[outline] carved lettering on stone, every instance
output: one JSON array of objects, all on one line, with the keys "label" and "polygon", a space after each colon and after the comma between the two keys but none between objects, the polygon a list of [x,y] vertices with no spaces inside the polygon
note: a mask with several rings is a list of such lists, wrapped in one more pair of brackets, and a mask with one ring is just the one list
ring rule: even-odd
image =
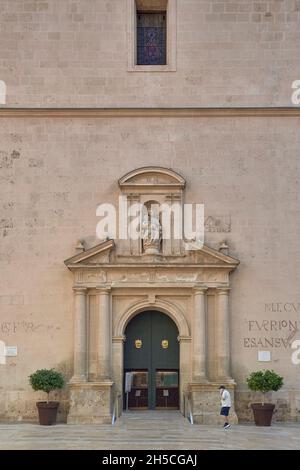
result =
[{"label": "carved lettering on stone", "polygon": [[206,233],[207,232],[227,233],[231,232],[231,217],[229,216],[208,216],[205,220],[204,224]]},{"label": "carved lettering on stone", "polygon": [[[246,324],[247,334],[242,339],[244,349],[250,349],[257,348],[266,350],[275,348],[276,349],[290,349],[293,341],[299,337],[300,331],[300,321],[296,318],[286,318],[288,317],[276,318],[272,317],[268,319],[267,318],[258,320],[245,320]],[[274,314],[271,310],[267,313]]]}]

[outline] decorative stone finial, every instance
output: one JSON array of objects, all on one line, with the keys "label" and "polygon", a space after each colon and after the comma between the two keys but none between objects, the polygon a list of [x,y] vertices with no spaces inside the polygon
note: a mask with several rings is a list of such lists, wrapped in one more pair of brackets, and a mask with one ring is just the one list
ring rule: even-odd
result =
[{"label": "decorative stone finial", "polygon": [[229,248],[227,243],[225,239],[224,241],[221,242],[219,248],[219,252],[224,253],[222,254],[228,255],[229,251]]},{"label": "decorative stone finial", "polygon": [[83,240],[79,240],[76,246],[76,250],[78,253],[83,252],[85,251],[84,242]]}]

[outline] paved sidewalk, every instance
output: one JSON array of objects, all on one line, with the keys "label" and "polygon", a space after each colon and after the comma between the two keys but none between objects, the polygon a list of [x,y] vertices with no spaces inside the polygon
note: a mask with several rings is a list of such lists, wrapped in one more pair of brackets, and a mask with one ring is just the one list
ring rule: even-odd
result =
[{"label": "paved sidewalk", "polygon": [[147,412],[126,412],[114,426],[104,425],[69,425],[61,424],[50,427],[46,427],[33,424],[0,424],[0,449],[70,449],[125,450],[147,449],[152,450],[169,450],[236,449],[300,449],[300,424],[276,424],[269,428],[260,428],[253,425],[237,425],[228,430],[224,430],[219,426],[208,426],[190,425],[186,419],[178,412],[165,412],[151,411]]}]

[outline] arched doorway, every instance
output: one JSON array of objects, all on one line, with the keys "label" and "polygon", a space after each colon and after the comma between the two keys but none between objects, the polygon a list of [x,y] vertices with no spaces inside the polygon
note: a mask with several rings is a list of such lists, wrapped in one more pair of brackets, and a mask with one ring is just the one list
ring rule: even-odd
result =
[{"label": "arched doorway", "polygon": [[131,384],[131,389],[128,393],[128,397],[124,393],[124,407],[131,409],[179,409],[179,346],[178,337],[179,333],[176,325],[170,317],[158,311],[144,311],[133,318],[126,327],[125,334],[126,339],[124,349],[124,390],[126,390],[126,373],[127,375],[127,384],[129,377]]}]

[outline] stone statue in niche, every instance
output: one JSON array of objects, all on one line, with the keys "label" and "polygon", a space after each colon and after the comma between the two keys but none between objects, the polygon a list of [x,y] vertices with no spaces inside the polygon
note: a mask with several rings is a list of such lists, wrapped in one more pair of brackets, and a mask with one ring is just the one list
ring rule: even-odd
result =
[{"label": "stone statue in niche", "polygon": [[161,224],[159,218],[158,212],[151,208],[150,210],[146,207],[143,215],[141,227],[141,234],[143,245],[143,249],[145,254],[157,254],[160,252],[162,236],[162,229]]}]

